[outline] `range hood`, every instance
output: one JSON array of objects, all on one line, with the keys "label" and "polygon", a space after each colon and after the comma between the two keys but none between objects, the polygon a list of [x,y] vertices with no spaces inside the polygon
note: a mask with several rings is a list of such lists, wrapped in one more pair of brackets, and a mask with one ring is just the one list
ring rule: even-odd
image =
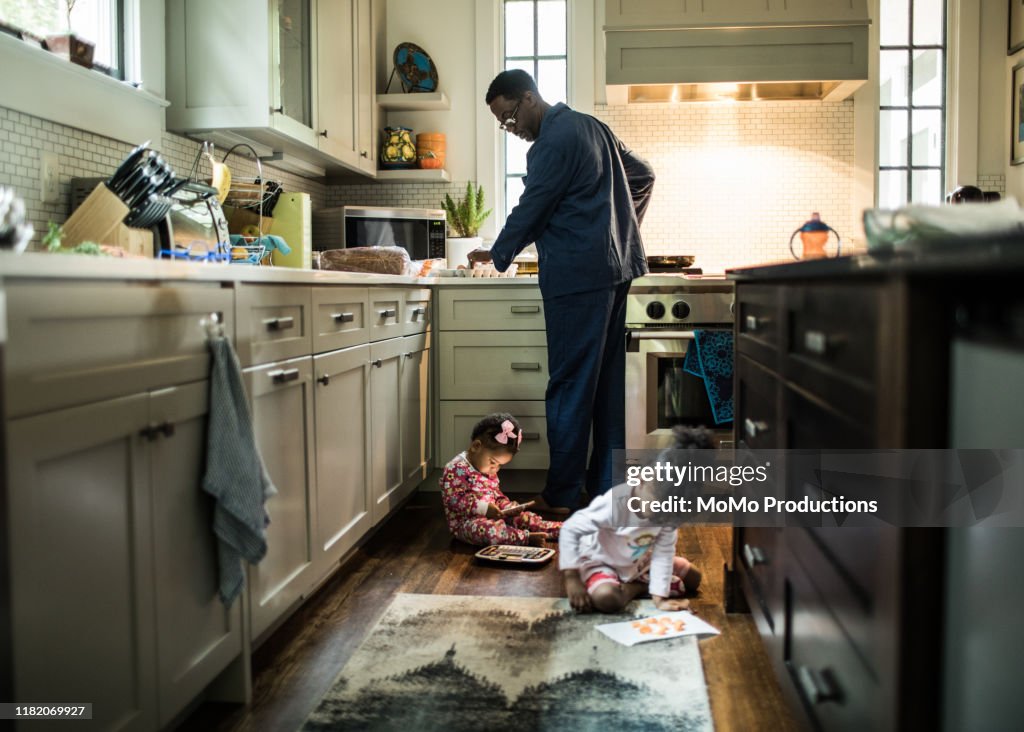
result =
[{"label": "range hood", "polygon": [[865,0],[732,0],[728,2],[709,0],[606,0],[606,79],[609,103],[650,102],[791,100],[795,99],[836,101],[847,97],[867,80],[869,17]]}]

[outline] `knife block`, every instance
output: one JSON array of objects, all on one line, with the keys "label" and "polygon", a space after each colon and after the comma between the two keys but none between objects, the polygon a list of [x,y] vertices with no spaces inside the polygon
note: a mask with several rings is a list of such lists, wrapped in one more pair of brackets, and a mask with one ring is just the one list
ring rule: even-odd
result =
[{"label": "knife block", "polygon": [[100,244],[113,244],[111,235],[118,226],[124,228],[122,222],[129,212],[129,208],[101,181],[83,202],[71,215],[63,225],[62,246],[72,247],[85,241],[93,241]]}]

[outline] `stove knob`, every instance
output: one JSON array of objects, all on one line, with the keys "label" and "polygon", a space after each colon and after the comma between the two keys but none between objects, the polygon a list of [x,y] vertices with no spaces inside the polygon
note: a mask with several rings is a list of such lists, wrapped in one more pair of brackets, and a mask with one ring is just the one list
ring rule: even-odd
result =
[{"label": "stove knob", "polygon": [[672,314],[674,318],[681,320],[687,318],[691,311],[690,305],[684,301],[678,301],[672,305]]},{"label": "stove knob", "polygon": [[655,301],[650,303],[647,305],[646,312],[647,316],[653,319],[660,319],[664,317],[666,310],[664,305],[660,302]]}]

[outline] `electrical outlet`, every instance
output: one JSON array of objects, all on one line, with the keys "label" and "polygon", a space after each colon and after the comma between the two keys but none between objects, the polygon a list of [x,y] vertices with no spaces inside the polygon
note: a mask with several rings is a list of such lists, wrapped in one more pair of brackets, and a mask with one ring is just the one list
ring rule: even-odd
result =
[{"label": "electrical outlet", "polygon": [[59,203],[59,179],[60,181],[59,158],[55,152],[41,152],[40,184],[41,188],[41,199],[43,203]]}]

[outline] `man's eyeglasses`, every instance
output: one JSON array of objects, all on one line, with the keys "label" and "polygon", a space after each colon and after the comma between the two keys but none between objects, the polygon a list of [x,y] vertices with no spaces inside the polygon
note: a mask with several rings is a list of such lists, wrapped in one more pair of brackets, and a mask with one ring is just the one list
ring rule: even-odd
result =
[{"label": "man's eyeglasses", "polygon": [[508,132],[517,122],[516,118],[520,104],[517,104],[509,116],[499,122],[499,129]]}]

